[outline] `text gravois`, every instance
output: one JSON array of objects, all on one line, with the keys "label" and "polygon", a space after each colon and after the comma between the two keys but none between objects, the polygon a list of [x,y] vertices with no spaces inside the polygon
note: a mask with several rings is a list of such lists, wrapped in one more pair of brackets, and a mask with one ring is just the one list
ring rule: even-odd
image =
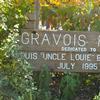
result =
[{"label": "text gravois", "polygon": [[39,31],[33,32],[30,30],[28,31],[26,30],[25,29],[20,37],[20,42],[22,49],[21,48],[22,52],[19,54],[25,57],[25,59],[27,59],[34,68],[34,70],[39,70],[43,67],[42,66],[48,65],[49,69],[56,71],[62,71],[81,72],[100,72],[100,33],[98,32],[75,32],[57,31]]}]

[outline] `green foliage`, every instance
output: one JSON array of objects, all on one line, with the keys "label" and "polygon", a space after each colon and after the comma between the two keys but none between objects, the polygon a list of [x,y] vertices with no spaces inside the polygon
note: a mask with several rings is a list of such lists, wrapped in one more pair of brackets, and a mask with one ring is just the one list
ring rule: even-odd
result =
[{"label": "green foliage", "polygon": [[11,100],[11,98],[15,100],[18,100],[18,98],[23,97],[24,99],[22,100],[26,100],[25,99],[25,94],[29,94],[30,92],[34,91],[34,85],[32,77],[32,70],[31,66],[27,63],[27,61],[22,58],[20,58],[18,57],[19,51],[19,45],[17,43],[17,37],[20,33],[21,35],[20,31],[21,27],[25,24],[27,18],[26,18],[25,14],[30,11],[30,7],[32,6],[23,1],[21,4],[22,5],[17,6],[14,1],[15,0],[9,0],[11,1],[6,0],[2,1],[0,1],[0,37],[1,35],[0,40],[0,98],[1,98],[0,100],[6,99]]},{"label": "green foliage", "polygon": [[16,100],[18,99],[18,96],[20,96],[26,93],[28,93],[34,90],[34,88],[33,90],[34,85],[32,77],[32,69],[28,63],[24,59],[20,58],[17,57],[18,53],[19,53],[17,48],[20,48],[16,45],[16,41],[15,37],[17,37],[12,35],[11,36],[9,35],[7,39],[7,42],[9,39],[9,42],[6,43],[6,39],[4,43],[2,43],[2,48],[0,50],[1,54],[0,59],[1,57],[0,62],[0,94],[2,94],[4,96],[9,96],[15,99]]},{"label": "green foliage", "polygon": [[93,100],[100,100],[100,93],[94,97]]},{"label": "green foliage", "polygon": [[54,28],[56,29],[57,27],[62,26],[63,30],[71,31],[70,30],[80,31],[84,30],[82,31],[88,31],[88,28],[90,24],[91,31],[100,31],[100,27],[99,29],[100,23],[100,7],[99,5],[95,5],[94,0],[86,0],[83,4],[81,0],[81,3],[76,5],[68,4],[63,5],[65,6],[55,7],[45,6],[41,7],[44,9],[40,9],[42,10],[40,11],[44,13],[40,16],[43,16],[41,17],[43,21],[45,21]]},{"label": "green foliage", "polygon": [[39,79],[38,82],[40,82],[36,84],[39,84],[38,89],[36,93],[36,97],[35,95],[36,100],[51,100],[50,85],[49,87],[51,80],[51,76],[49,70],[48,72],[48,68],[46,65],[40,73],[39,75]]},{"label": "green foliage", "polygon": [[32,5],[30,5],[25,1],[27,0],[22,0],[21,4],[20,5],[14,4],[16,3],[15,0],[9,0],[11,1],[6,0],[2,0],[1,2],[0,0],[0,35],[2,35],[2,37],[0,37],[0,44],[3,40],[4,39],[8,36],[8,34],[13,32],[17,30],[17,31],[21,31],[20,30],[24,25],[27,20],[26,14],[29,12],[31,12]]},{"label": "green foliage", "polygon": [[79,76],[76,74],[64,74],[66,75],[62,78],[60,87],[62,92],[61,97],[61,99],[59,100],[73,100],[76,92],[78,90],[76,89],[79,85],[80,81],[79,80]]}]

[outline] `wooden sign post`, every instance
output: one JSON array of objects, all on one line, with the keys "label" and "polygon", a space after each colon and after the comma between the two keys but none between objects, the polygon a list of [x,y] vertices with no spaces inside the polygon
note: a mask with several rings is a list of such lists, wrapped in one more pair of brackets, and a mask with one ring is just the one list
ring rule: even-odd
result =
[{"label": "wooden sign post", "polygon": [[32,30],[23,30],[23,32],[21,36],[20,37],[21,52],[20,55],[24,57],[25,59],[29,61],[29,63],[34,67],[32,68],[36,71],[41,70],[43,66],[48,66],[50,70],[55,71],[59,71],[78,72],[94,72],[99,73],[100,71],[100,33],[98,32],[75,32],[57,31],[36,31],[32,32]]}]

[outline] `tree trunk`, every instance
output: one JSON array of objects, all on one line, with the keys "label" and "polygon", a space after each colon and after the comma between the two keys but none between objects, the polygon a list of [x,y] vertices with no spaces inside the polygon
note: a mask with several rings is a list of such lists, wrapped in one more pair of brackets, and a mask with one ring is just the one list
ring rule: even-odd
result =
[{"label": "tree trunk", "polygon": [[35,18],[34,25],[34,29],[39,29],[39,22],[40,10],[40,4],[39,0],[34,0],[34,20]]}]

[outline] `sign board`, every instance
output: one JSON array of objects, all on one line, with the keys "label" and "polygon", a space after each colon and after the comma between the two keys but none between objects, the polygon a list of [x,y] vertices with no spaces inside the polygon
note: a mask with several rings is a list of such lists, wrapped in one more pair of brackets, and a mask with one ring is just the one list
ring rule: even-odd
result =
[{"label": "sign board", "polygon": [[51,71],[59,71],[78,72],[94,72],[99,73],[100,71],[100,32],[81,32],[55,31],[43,31],[37,30],[39,31],[33,31],[29,29],[23,29],[23,32],[21,36],[20,37],[21,51],[20,55],[24,56],[25,59],[33,66],[33,70],[37,71],[41,70],[43,66],[48,66]]}]

